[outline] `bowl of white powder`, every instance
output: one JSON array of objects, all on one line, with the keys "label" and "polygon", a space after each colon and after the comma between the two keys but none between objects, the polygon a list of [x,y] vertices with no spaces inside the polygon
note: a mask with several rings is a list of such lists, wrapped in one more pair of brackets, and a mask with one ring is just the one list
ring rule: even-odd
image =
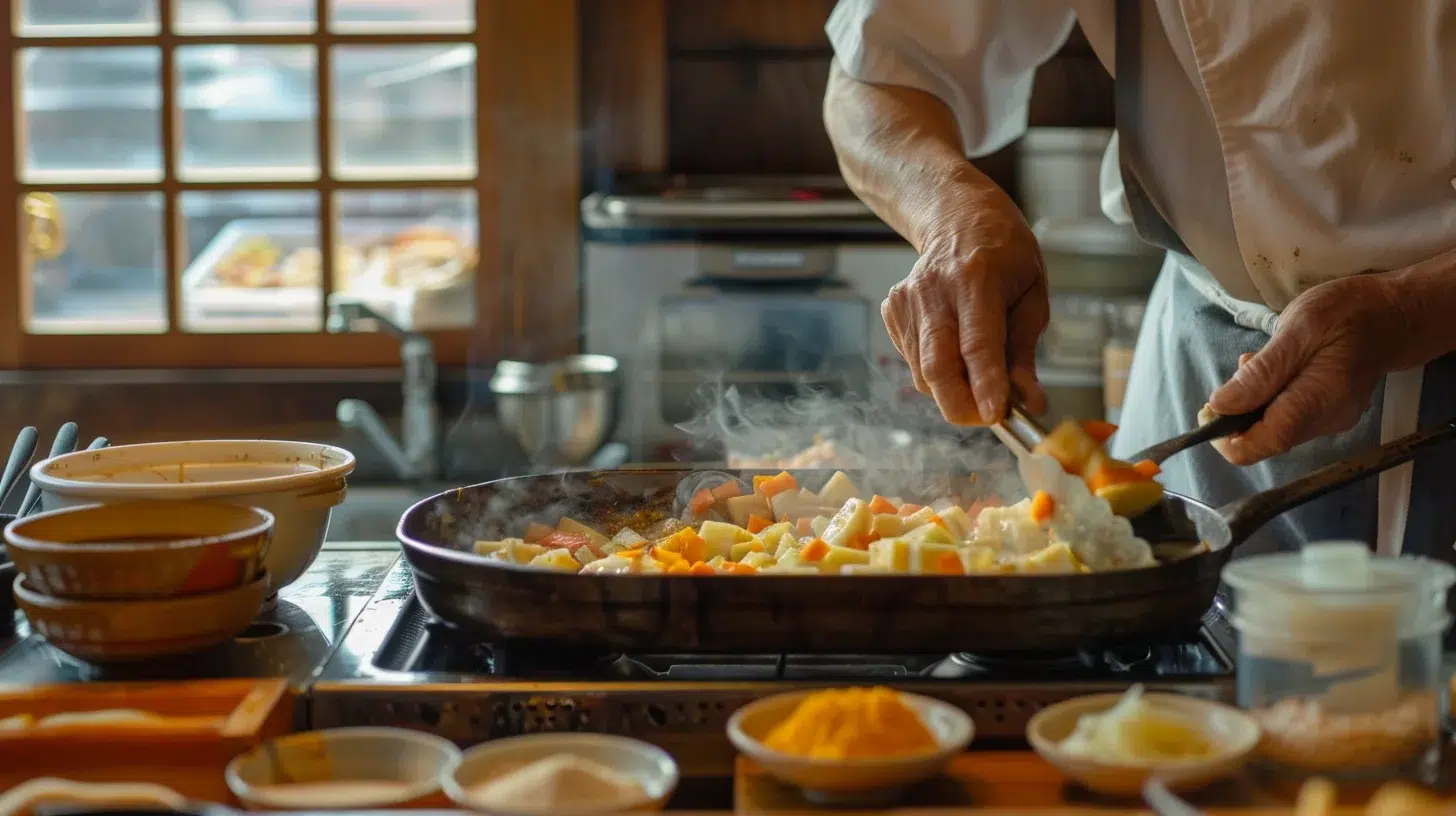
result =
[{"label": "bowl of white powder", "polygon": [[462,755],[449,740],[405,728],[359,727],[300,732],[264,743],[233,759],[226,768],[225,779],[230,789],[246,807],[254,810],[307,811],[384,809],[440,804],[440,780]]},{"label": "bowl of white powder", "polygon": [[634,739],[591,733],[533,734],[485,742],[466,752],[459,763],[442,780],[443,791],[455,804],[470,810],[502,816],[599,816],[607,814],[661,810],[677,786],[679,775],[675,760],[660,748]]}]

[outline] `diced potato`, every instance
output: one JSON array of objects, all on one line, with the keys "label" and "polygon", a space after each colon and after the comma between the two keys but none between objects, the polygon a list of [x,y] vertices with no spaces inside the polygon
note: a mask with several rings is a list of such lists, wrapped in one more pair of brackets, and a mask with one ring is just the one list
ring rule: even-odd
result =
[{"label": "diced potato", "polygon": [[563,549],[553,550],[534,544],[527,543],[518,539],[510,539],[507,545],[489,554],[491,558],[515,564],[527,564],[540,555],[549,551],[556,551],[570,557],[570,553]]},{"label": "diced potato", "polygon": [[781,522],[769,526],[756,535],[764,543],[766,550],[773,551],[777,549],[781,537],[792,532],[793,528],[793,524],[788,522]]},{"label": "diced potato", "polygon": [[1081,571],[1081,563],[1065,542],[1055,542],[1037,552],[1031,554],[1024,560],[1024,571],[1030,573],[1073,573]]},{"label": "diced potato", "polygon": [[906,528],[903,518],[895,514],[877,514],[872,517],[870,528],[870,532],[882,538],[887,538],[902,535]]},{"label": "diced potato", "polygon": [[777,546],[774,551],[774,555],[775,559],[782,560],[790,554],[795,552],[799,549],[801,545],[798,539],[795,535],[786,532],[779,537]]},{"label": "diced potato", "polygon": [[914,543],[955,544],[957,539],[950,531],[940,525],[932,523],[908,530],[901,538]]},{"label": "diced potato", "polygon": [[734,561],[740,561],[747,555],[752,552],[765,552],[766,548],[763,542],[757,537],[753,537],[746,541],[738,541],[732,545],[728,559]]},{"label": "diced potato", "polygon": [[930,541],[911,541],[908,562],[908,571],[915,573],[928,573],[932,574],[942,572],[938,566],[944,557],[949,556],[959,563],[961,561],[960,550],[955,544]]},{"label": "diced potato", "polygon": [[724,501],[729,517],[733,524],[742,527],[747,527],[749,517],[755,515],[766,518],[773,518],[773,512],[768,501],[761,494],[751,493],[731,497]]},{"label": "diced potato", "polygon": [[1159,482],[1153,480],[1124,482],[1108,485],[1097,490],[1094,494],[1107,501],[1116,515],[1133,518],[1149,510],[1163,500],[1164,488]]},{"label": "diced potato", "polygon": [[571,553],[576,561],[582,566],[592,563],[600,558],[594,553],[590,547],[584,546],[575,549]]},{"label": "diced potato", "polygon": [[526,543],[521,538],[507,538],[502,540],[490,541],[478,541],[474,542],[473,549],[476,554],[485,555],[490,555],[502,550]]},{"label": "diced potato", "polygon": [[571,552],[564,549],[556,548],[545,551],[528,561],[528,566],[570,572],[577,572],[582,566]]},{"label": "diced potato", "polygon": [[964,509],[957,505],[952,504],[938,514],[945,523],[950,533],[957,539],[962,540],[971,538],[975,528],[971,519]]},{"label": "diced potato", "polygon": [[821,489],[818,494],[819,498],[831,505],[841,506],[850,500],[859,497],[859,490],[842,471],[836,471]]},{"label": "diced potato", "polygon": [[750,552],[739,562],[761,570],[776,565],[776,560],[773,555],[765,552]]},{"label": "diced potato", "polygon": [[889,538],[875,541],[870,543],[867,550],[870,558],[869,564],[895,572],[903,572],[908,570],[911,553],[911,543],[903,538]]},{"label": "diced potato", "polygon": [[819,562],[821,572],[828,573],[835,573],[840,572],[842,567],[849,565],[870,565],[870,555],[868,551],[855,549],[849,547],[834,545],[830,545],[829,551]]},{"label": "diced potato", "polygon": [[924,507],[902,518],[905,531],[913,530],[918,527],[932,523],[937,514],[933,507]]},{"label": "diced potato", "polygon": [[648,545],[648,539],[630,528],[623,528],[610,539],[605,546],[599,548],[607,555],[618,551]]},{"label": "diced potato", "polygon": [[699,527],[698,533],[706,544],[706,556],[704,560],[716,556],[730,557],[733,544],[754,539],[752,535],[740,527],[728,523],[708,520],[703,522]]},{"label": "diced potato", "polygon": [[589,526],[568,517],[561,519],[556,528],[560,532],[585,536],[591,544],[600,549],[608,543],[608,539],[599,532]]},{"label": "diced potato", "polygon": [[538,541],[553,532],[554,528],[538,522],[534,522],[529,524],[522,538],[528,542],[534,543]]},{"label": "diced potato", "polygon": [[844,504],[841,510],[829,520],[822,531],[815,530],[830,546],[847,546],[852,542],[861,541],[869,535],[872,518],[868,505],[863,499],[850,498]]},{"label": "diced potato", "polygon": [[1068,473],[1081,474],[1084,470],[1089,459],[1102,450],[1101,444],[1089,434],[1079,422],[1067,418],[1058,424],[1042,441],[1035,446],[1034,451],[1055,458]]},{"label": "diced potato", "polygon": [[970,546],[962,549],[961,558],[967,574],[983,573],[997,571],[997,551],[989,547],[979,546]]},{"label": "diced potato", "polygon": [[726,564],[730,562],[721,556],[716,556],[705,563],[716,570],[721,568]]}]

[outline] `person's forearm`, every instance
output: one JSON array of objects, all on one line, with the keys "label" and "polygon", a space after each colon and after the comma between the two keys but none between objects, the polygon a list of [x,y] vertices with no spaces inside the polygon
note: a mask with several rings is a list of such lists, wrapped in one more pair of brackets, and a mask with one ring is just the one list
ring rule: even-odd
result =
[{"label": "person's forearm", "polygon": [[1406,330],[1407,342],[1394,344],[1399,348],[1391,362],[1390,371],[1415,367],[1456,351],[1456,277],[1456,250],[1450,250],[1421,263],[1379,275],[1400,313]]},{"label": "person's forearm", "polygon": [[992,201],[999,206],[1013,206],[1004,192],[965,158],[955,117],[941,100],[925,92],[905,87],[869,84],[850,77],[836,61],[832,68],[824,103],[824,120],[843,175],[850,187],[871,209],[922,253],[929,238],[941,232],[941,227]]}]

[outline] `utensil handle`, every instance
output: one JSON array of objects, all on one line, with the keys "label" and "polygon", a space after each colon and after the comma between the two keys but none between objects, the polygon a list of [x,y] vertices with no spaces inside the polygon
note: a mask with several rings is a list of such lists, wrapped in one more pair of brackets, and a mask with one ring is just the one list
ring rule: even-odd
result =
[{"label": "utensil handle", "polygon": [[1229,415],[1221,415],[1189,432],[1153,445],[1130,457],[1128,461],[1150,460],[1160,465],[1169,458],[1183,451],[1210,441],[1246,431],[1263,417],[1264,409],[1260,408],[1255,411],[1243,414]]},{"label": "utensil handle", "polygon": [[1456,419],[1432,428],[1414,433],[1345,460],[1329,465],[1279,487],[1231,502],[1218,510],[1230,527],[1231,543],[1236,546],[1278,515],[1346,485],[1412,460],[1418,453],[1456,438]]},{"label": "utensil handle", "polygon": [[1009,406],[1007,417],[989,427],[999,440],[1019,458],[1028,455],[1035,446],[1045,438],[1046,431],[1037,420],[1021,407],[1014,403]]},{"label": "utensil handle", "polygon": [[[49,454],[47,458],[53,458],[74,451],[76,446],[78,435],[78,426],[73,422],[66,422],[58,430]],[[33,482],[29,487],[21,504],[16,513],[17,517],[25,517],[38,504],[41,496],[41,488]]]},{"label": "utensil handle", "polygon": [[10,491],[16,483],[21,473],[33,457],[38,440],[38,430],[32,426],[27,426],[20,431],[16,438],[2,475],[0,475],[0,504],[3,504]]}]

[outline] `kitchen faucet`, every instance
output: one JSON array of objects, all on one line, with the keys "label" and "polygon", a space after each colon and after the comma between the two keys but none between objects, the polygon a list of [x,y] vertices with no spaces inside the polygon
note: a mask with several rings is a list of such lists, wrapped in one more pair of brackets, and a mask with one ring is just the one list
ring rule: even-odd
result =
[{"label": "kitchen faucet", "polygon": [[371,405],[360,399],[343,399],[337,406],[337,420],[346,428],[357,430],[369,438],[390,462],[399,477],[406,481],[423,481],[440,476],[440,458],[438,448],[437,404],[435,394],[437,370],[432,343],[427,336],[401,327],[360,302],[335,301],[330,304],[328,325],[329,331],[340,332],[350,331],[354,321],[369,319],[400,340],[401,349],[403,405],[401,441],[397,441]]}]

